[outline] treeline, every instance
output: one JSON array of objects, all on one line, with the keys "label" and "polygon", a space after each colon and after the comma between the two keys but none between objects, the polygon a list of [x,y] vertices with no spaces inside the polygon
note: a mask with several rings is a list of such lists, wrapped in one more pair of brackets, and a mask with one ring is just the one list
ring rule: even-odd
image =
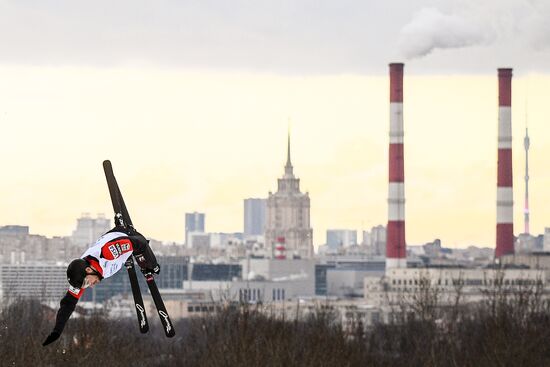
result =
[{"label": "treeline", "polygon": [[164,336],[160,324],[152,325],[149,334],[141,335],[134,319],[112,320],[100,312],[85,318],[72,318],[59,341],[46,347],[40,345],[53,327],[55,313],[37,301],[23,300],[12,302],[3,308],[0,315],[0,366],[7,366],[229,366],[469,366],[550,366],[550,314],[547,303],[537,296],[528,294],[521,297],[513,296],[489,295],[485,301],[473,306],[434,307],[428,302],[406,305],[392,324],[379,324],[365,329],[360,321],[350,330],[344,330],[333,313],[320,311],[300,320],[284,320],[249,306],[229,309],[205,318],[182,320],[175,324],[177,336],[169,340]]}]

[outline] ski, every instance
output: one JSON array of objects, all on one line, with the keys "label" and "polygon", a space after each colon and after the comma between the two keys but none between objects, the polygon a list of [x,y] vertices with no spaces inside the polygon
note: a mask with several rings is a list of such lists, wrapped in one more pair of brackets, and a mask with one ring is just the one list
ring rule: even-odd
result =
[{"label": "ski", "polygon": [[[133,296],[139,327],[140,333],[148,333],[149,327],[144,304],[135,269],[133,257],[129,257],[125,264],[129,278]],[[123,221],[123,202],[121,202],[121,197],[119,188],[113,173],[112,167],[109,160],[103,162],[104,169],[115,215],[116,225],[127,228],[128,224]]]},{"label": "ski", "polygon": [[[131,232],[136,231],[130,217],[123,198],[113,173],[111,162],[107,160],[103,162],[103,164],[109,186],[111,197],[115,194],[116,200],[112,200],[116,215],[118,221]],[[166,337],[173,337],[175,333],[172,323],[155,281],[153,273],[147,273],[145,274],[146,281],[159,315],[160,320],[163,326]],[[140,292],[136,276],[136,287],[141,300],[141,292]],[[118,202],[118,212],[115,206],[115,201]],[[131,256],[130,258],[132,265],[132,271],[133,269],[133,261]],[[132,283],[132,290],[134,291],[134,287]],[[143,315],[145,315],[144,307],[143,309]],[[135,269],[133,272],[135,278]],[[130,276],[131,282],[132,282],[132,276]],[[143,305],[143,301],[141,301],[141,305]],[[136,301],[136,309],[138,307]],[[140,317],[138,313],[138,319]]]}]

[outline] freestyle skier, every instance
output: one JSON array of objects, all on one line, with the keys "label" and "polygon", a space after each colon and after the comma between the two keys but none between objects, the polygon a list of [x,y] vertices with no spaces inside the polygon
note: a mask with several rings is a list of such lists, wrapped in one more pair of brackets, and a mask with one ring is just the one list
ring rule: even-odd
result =
[{"label": "freestyle skier", "polygon": [[78,259],[72,260],[67,269],[67,276],[69,284],[68,290],[60,303],[60,307],[57,313],[55,326],[44,342],[43,346],[50,344],[59,338],[78,301],[86,288],[95,286],[102,280],[111,276],[121,269],[126,261],[133,255],[145,276],[149,276],[160,273],[160,267],[145,237],[135,230],[130,232],[124,227],[116,226],[99,238],[95,244],[91,247]]}]

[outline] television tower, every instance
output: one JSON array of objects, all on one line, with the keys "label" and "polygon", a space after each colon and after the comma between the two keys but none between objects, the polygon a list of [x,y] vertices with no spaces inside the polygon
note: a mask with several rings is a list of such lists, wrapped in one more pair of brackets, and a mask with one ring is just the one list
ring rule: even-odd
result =
[{"label": "television tower", "polygon": [[526,134],[524,139],[525,157],[525,196],[524,219],[524,233],[528,234],[530,233],[529,226],[529,214],[528,193],[528,184],[529,180],[528,167],[528,153],[530,145],[530,140],[528,134],[528,128],[526,128]]}]

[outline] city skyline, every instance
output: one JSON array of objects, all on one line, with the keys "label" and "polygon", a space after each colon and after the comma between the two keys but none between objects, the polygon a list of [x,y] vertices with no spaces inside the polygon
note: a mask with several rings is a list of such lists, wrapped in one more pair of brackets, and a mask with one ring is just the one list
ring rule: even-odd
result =
[{"label": "city skyline", "polygon": [[0,183],[0,225],[19,224],[30,226],[32,232],[48,235],[69,235],[80,212],[112,213],[101,162],[110,158],[137,228],[148,236],[166,241],[182,241],[184,213],[197,210],[206,213],[209,231],[230,232],[242,229],[243,198],[268,196],[284,166],[288,117],[292,119],[293,163],[304,192],[310,192],[313,244],[321,245],[327,228],[352,228],[363,231],[387,222],[389,93],[387,67],[389,62],[405,62],[404,99],[407,244],[420,244],[440,237],[444,246],[495,245],[498,105],[497,67],[513,67],[512,114],[515,236],[523,229],[523,139],[527,115],[531,144],[529,154],[530,232],[537,234],[550,224],[550,178],[545,157],[550,156],[550,137],[546,101],[550,85],[550,41],[547,22],[550,6],[542,1],[450,1],[446,0],[371,4],[351,0],[337,3],[233,2],[231,6],[212,3],[175,3],[159,8],[132,2],[84,4],[46,1],[38,5],[0,1],[0,40],[8,52],[0,53],[0,123],[3,141],[0,145],[3,179]]},{"label": "city skyline", "polygon": [[[343,228],[355,228],[359,230],[363,230],[368,229],[372,226],[379,224],[385,224],[383,217],[385,214],[385,210],[382,210],[378,216],[380,219],[378,224],[375,220],[369,221],[368,219],[363,221],[364,225],[359,224],[355,224],[348,222],[339,221],[340,225],[337,224],[338,221],[336,220],[331,221],[330,216],[328,220],[326,220],[327,226],[326,228],[323,227],[319,228],[315,226],[315,222],[313,222],[313,227],[315,232],[314,241],[315,245],[322,244],[323,232],[328,228],[334,228],[338,227]],[[519,182],[515,186],[514,190],[519,191],[523,191],[523,185],[521,185],[521,181],[523,177],[522,173],[520,168],[524,158],[521,153],[521,149],[516,149],[516,153],[514,155],[514,160],[515,164],[518,168],[515,173],[514,177],[514,181]],[[215,231],[218,229],[221,231],[228,231],[226,232],[234,231],[235,227],[228,227],[222,228],[213,226],[219,226],[220,221],[224,221],[223,217],[216,218],[209,214],[209,218],[216,224],[211,225],[209,231]],[[409,240],[408,243],[414,244],[429,241],[436,237],[442,238],[444,245],[447,246],[453,247],[453,244],[446,240],[444,236],[438,236],[438,234],[434,232],[432,237],[427,237],[418,239],[413,241]],[[104,184],[101,175],[93,179],[98,182],[100,188],[94,188],[95,193],[100,196],[102,190],[101,188]],[[35,231],[36,226],[31,224],[31,230],[34,233],[44,233],[50,236],[57,235],[68,235],[69,233],[58,233]],[[83,211],[81,207],[74,211],[80,212],[85,211],[89,211],[109,213],[108,203],[106,202],[102,205],[107,208],[104,210],[90,210],[87,208]],[[489,241],[483,244],[482,240],[476,241],[475,240],[470,243],[466,243],[462,245],[472,244],[476,244],[480,245],[491,246],[491,242]],[[167,239],[160,235],[151,236],[162,240],[173,241],[177,241],[175,242],[182,240],[177,237],[173,239],[171,238]],[[514,216],[515,221],[521,220],[521,211],[518,206],[515,211]],[[495,203],[490,197],[484,201],[484,206],[491,208],[490,207]],[[382,190],[378,199],[381,205],[385,205],[384,195],[387,194]],[[303,150],[298,141],[295,141],[293,149],[299,152]],[[540,226],[542,227],[539,232],[536,228],[534,233],[543,233],[543,228],[545,225],[545,223],[539,219]],[[277,174],[282,168],[284,162],[280,162],[278,169],[275,169],[276,172],[272,175],[276,178]],[[514,132],[523,129],[520,122],[518,125],[517,121],[514,127]],[[284,160],[285,153],[284,152],[286,147],[282,147],[282,151],[279,155],[281,161],[285,161]],[[384,181],[386,173],[380,172],[378,175],[380,180]],[[515,111],[514,115],[520,115],[524,114],[521,107],[516,109],[521,111]],[[297,131],[301,131],[301,129],[297,129],[298,124],[295,123],[293,130],[295,135],[298,134]],[[533,153],[533,160],[540,162],[542,157],[538,157],[538,160],[535,154],[537,153]],[[295,153],[294,156],[297,162],[301,161],[299,154]],[[514,141],[517,145],[522,143],[521,139],[516,138]],[[415,221],[415,214],[409,214],[411,221]],[[69,229],[72,229],[74,218],[68,225]],[[309,186],[307,180],[302,179],[306,188]],[[384,165],[384,162],[378,162],[376,166],[380,167]],[[302,169],[298,163],[296,169],[299,173]],[[491,161],[486,157],[485,162],[486,160],[487,165],[491,165]],[[312,207],[315,208],[315,202],[317,198],[313,197],[313,203]],[[281,133],[285,134],[285,129],[281,128]],[[438,167],[432,167],[433,171],[437,171]],[[486,186],[490,187],[494,182],[490,182]],[[236,228],[240,228],[242,224],[236,224]],[[531,120],[530,127],[532,129],[534,124]],[[234,201],[238,203],[243,199],[241,198]],[[134,185],[134,190],[138,189],[138,185]],[[313,221],[315,221],[315,213],[313,213]],[[357,149],[359,148],[356,144],[353,149]],[[179,227],[175,230],[180,231],[182,227]],[[485,128],[490,135],[490,129]],[[286,144],[284,137],[282,144]],[[418,168],[418,164],[414,164],[413,166]],[[132,210],[138,210],[139,212],[143,212],[137,208]],[[514,90],[519,89],[521,90],[521,84],[519,88],[515,88]],[[532,206],[537,207],[537,206],[534,202]],[[121,183],[125,181],[124,179],[121,179]],[[135,197],[139,200],[139,195]],[[418,207],[418,202],[414,206]],[[194,209],[202,210],[197,207]],[[4,223],[7,224],[15,224],[13,223]],[[497,145],[493,141],[492,144]],[[413,236],[414,234],[414,230],[412,230]],[[317,234],[321,231],[321,235]],[[405,86],[406,91],[407,93],[407,87]],[[335,191],[339,188],[334,188]],[[19,223],[22,224],[29,224],[27,223]],[[383,141],[379,143],[382,145]],[[469,162],[462,162],[467,164]],[[408,84],[405,81],[405,85]],[[270,186],[273,186],[272,182]],[[256,192],[260,192],[258,189]],[[378,152],[381,157],[382,155]],[[406,162],[406,167],[408,166]],[[494,163],[496,169],[496,164]],[[521,135],[518,136],[521,138]],[[104,198],[103,201],[106,201]],[[357,223],[357,220],[354,222]],[[405,108],[407,109],[407,105]],[[298,139],[292,138],[296,140]],[[491,175],[487,175],[490,177]],[[96,206],[96,208],[100,206]],[[70,232],[70,230],[66,231]],[[379,185],[382,186],[382,184]],[[411,195],[414,196],[414,194]]]},{"label": "city skyline", "polygon": [[[418,243],[440,237],[445,245],[492,244],[493,233],[496,171],[497,82],[495,77],[417,77],[408,73],[405,81],[407,158],[405,168],[409,178],[406,188],[408,198],[407,215],[413,225],[407,242]],[[199,141],[211,141],[214,155],[200,162],[175,157],[176,150],[157,144],[170,137],[157,130],[148,136],[156,139],[157,153],[135,152],[131,157],[117,150],[110,154],[117,171],[121,171],[120,184],[128,193],[128,204],[134,214],[142,217],[139,227],[147,230],[152,237],[179,242],[184,211],[204,207],[212,229],[228,232],[241,227],[241,199],[251,196],[260,197],[275,189],[273,183],[284,164],[286,145],[286,117],[278,119],[266,115],[266,124],[244,126],[262,138],[261,128],[265,127],[274,139],[255,141],[247,135],[247,147],[236,145],[228,152],[225,148],[225,137],[237,138],[240,132],[231,132],[231,126],[216,125],[226,134],[222,140],[197,126]],[[328,83],[337,95],[350,85],[354,99],[348,94],[337,102],[337,108],[328,109],[329,119],[342,115],[348,118],[348,129],[340,129],[330,125],[316,126],[321,116],[310,104],[316,101],[307,100],[307,108],[295,110],[293,121],[294,156],[296,171],[312,198],[312,223],[316,245],[327,227],[336,227],[366,229],[385,222],[386,209],[387,105],[387,78],[348,77],[341,79],[340,84]],[[110,213],[107,189],[99,164],[110,146],[102,140],[103,131],[90,128],[90,138],[83,139],[86,148],[78,154],[81,161],[67,160],[64,151],[77,143],[59,138],[50,150],[43,150],[22,169],[17,161],[6,161],[6,169],[14,179],[1,182],[3,192],[23,191],[21,195],[2,196],[2,209],[0,219],[4,224],[19,223],[31,226],[32,230],[52,236],[68,234],[77,215],[85,211]],[[550,180],[544,168],[544,155],[549,144],[545,135],[544,92],[550,80],[547,76],[524,78],[514,79],[513,102],[514,167],[515,197],[522,197],[522,142],[525,90],[529,83],[529,126],[532,138],[531,157],[532,228],[534,233],[543,233],[547,211],[543,204],[550,196],[544,185]],[[447,230],[415,230],[424,217],[440,226],[444,223],[459,223],[447,209],[437,211],[437,200],[462,188],[455,202],[456,212],[469,219],[462,221],[470,236],[449,235]],[[447,144],[444,140],[446,128],[424,122],[426,116],[437,121],[448,114],[447,109],[456,115],[448,117],[451,124],[464,127],[453,134],[461,143]],[[230,169],[235,162],[248,162],[241,167],[257,172],[243,179]],[[4,155],[23,154],[20,149],[30,149],[8,142],[1,149]],[[22,139],[27,127],[15,124],[7,127]],[[306,135],[314,129],[319,129],[318,144],[311,144]],[[56,175],[71,170],[86,180],[68,176],[58,181]],[[469,200],[482,215],[469,214],[464,202]],[[70,194],[72,205],[59,209],[58,204],[66,200],[65,194]],[[516,205],[514,219],[517,224],[522,218],[521,206]],[[182,165],[193,172],[190,178],[176,169]],[[359,195],[364,201],[342,196],[345,191]],[[170,213],[171,223],[159,218],[158,212]],[[477,149],[473,152],[464,150],[468,141]],[[143,191],[139,181],[146,182],[151,191]],[[434,157],[430,146],[443,153]],[[171,203],[170,195],[175,195],[179,204]],[[309,90],[311,83],[302,82],[302,88]],[[355,116],[343,107],[354,107]],[[357,95],[357,88],[365,88],[364,94]],[[263,153],[251,157],[250,150]],[[231,195],[219,195],[230,188]],[[202,147],[201,153],[206,154],[210,148]],[[474,113],[464,113],[469,108],[475,108]],[[96,148],[102,152],[85,153]],[[130,125],[129,120],[117,132]],[[45,135],[49,129],[41,126]],[[347,186],[338,186],[344,180]],[[110,128],[102,123],[106,132]]]}]

